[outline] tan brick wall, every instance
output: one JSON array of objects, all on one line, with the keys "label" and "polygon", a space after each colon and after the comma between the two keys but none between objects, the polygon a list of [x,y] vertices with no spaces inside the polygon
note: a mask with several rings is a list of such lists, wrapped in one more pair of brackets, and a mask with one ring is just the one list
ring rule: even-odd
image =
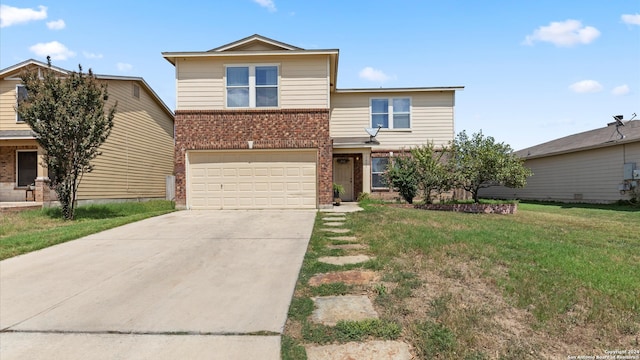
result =
[{"label": "tan brick wall", "polygon": [[318,149],[318,167],[317,172],[319,197],[318,202],[320,206],[332,204],[332,142],[329,136],[329,109],[298,109],[256,110],[249,110],[193,110],[175,111],[175,133],[176,137],[175,152],[176,204],[182,206],[186,205],[185,153],[190,150],[218,150],[249,149],[248,141],[253,141],[253,149]]},{"label": "tan brick wall", "polygon": [[37,146],[0,146],[0,182],[7,183],[15,183],[15,178],[16,172],[15,168],[16,162],[16,150],[37,150]]}]

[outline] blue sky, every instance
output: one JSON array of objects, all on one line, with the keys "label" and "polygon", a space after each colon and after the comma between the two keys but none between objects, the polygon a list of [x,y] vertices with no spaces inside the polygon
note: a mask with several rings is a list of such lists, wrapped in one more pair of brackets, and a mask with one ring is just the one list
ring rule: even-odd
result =
[{"label": "blue sky", "polygon": [[72,70],[79,64],[100,74],[142,76],[171,109],[175,108],[174,67],[160,56],[162,51],[204,51],[256,33],[303,48],[340,49],[338,88],[466,86],[456,97],[455,131],[479,132],[511,145],[516,150],[575,133],[603,126],[619,113],[628,121],[634,112],[640,114],[640,0],[581,1],[513,0],[461,1],[339,1],[247,0],[170,2],[142,1],[38,1],[17,0],[0,2],[0,69],[30,58],[45,61],[47,54],[52,56],[54,65]]}]

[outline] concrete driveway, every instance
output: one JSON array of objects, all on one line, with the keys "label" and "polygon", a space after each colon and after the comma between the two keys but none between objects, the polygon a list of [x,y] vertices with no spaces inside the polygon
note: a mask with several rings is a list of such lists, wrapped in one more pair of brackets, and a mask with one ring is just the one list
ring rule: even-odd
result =
[{"label": "concrete driveway", "polygon": [[187,359],[280,359],[280,338],[295,285],[314,223],[316,211],[181,211],[127,225],[49,248],[0,262],[0,359]]}]

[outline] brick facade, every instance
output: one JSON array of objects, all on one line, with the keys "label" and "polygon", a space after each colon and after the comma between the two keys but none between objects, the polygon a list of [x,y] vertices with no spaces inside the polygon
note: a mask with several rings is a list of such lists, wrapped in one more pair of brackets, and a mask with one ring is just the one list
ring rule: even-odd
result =
[{"label": "brick facade", "polygon": [[241,110],[178,110],[175,114],[175,149],[176,205],[184,207],[186,203],[186,175],[185,168],[186,152],[190,150],[230,150],[249,149],[248,141],[253,141],[253,149],[314,149],[318,150],[317,185],[319,206],[329,206],[333,201],[332,186],[332,142],[329,135],[329,109],[245,109]]}]

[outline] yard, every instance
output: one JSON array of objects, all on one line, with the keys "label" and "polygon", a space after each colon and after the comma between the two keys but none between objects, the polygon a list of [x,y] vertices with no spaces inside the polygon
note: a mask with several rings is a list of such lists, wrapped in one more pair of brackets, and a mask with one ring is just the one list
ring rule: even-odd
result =
[{"label": "yard", "polygon": [[[366,293],[373,301],[382,321],[372,324],[359,339],[373,338],[398,339],[409,343],[419,358],[455,359],[527,359],[566,358],[571,355],[604,355],[605,350],[640,348],[640,212],[637,207],[521,203],[516,215],[472,214],[431,211],[369,203],[364,205],[365,211],[348,215],[345,224],[376,259],[358,266],[330,266],[316,261],[319,256],[344,254],[344,250],[327,250],[325,244],[338,243],[319,230],[322,224],[317,222],[294,296],[283,340],[283,358],[300,358],[303,344],[352,341],[354,332],[312,324],[308,317],[313,308],[310,296]],[[358,267],[376,270],[381,274],[381,281],[365,286],[338,284],[321,288],[311,288],[306,281],[314,274]]]},{"label": "yard", "polygon": [[136,221],[174,211],[174,205],[171,201],[154,201],[135,203],[133,202],[83,206],[77,208],[75,221],[64,221],[59,208],[47,208],[39,210],[30,210],[18,212],[3,212],[0,216],[0,260],[40,249]]}]

